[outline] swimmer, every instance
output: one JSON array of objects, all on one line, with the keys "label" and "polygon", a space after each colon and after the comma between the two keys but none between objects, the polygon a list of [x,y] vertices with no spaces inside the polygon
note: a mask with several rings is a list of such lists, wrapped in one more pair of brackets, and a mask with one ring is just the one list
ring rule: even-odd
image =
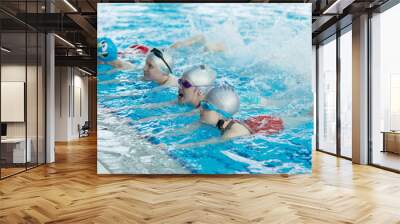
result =
[{"label": "swimmer", "polygon": [[[199,66],[194,66],[184,72],[181,78],[177,80],[179,86],[178,95],[178,100],[177,100],[179,104],[186,104],[191,105],[197,109],[200,105],[200,101],[203,100],[208,90],[214,86],[216,78],[216,73],[213,69],[208,66],[204,65],[197,65]],[[168,102],[144,105],[140,108],[151,108],[171,105],[177,103],[176,101],[171,101],[173,102]],[[167,64],[160,64],[164,70],[165,74],[166,74],[168,68]],[[159,74],[159,72],[157,71],[151,75],[153,79],[155,74]],[[195,113],[193,110],[189,114]],[[145,78],[148,73],[145,72]],[[171,79],[170,75],[167,79]],[[161,63],[160,60],[157,62]],[[160,76],[155,76],[156,77]]]},{"label": "swimmer", "polygon": [[283,128],[283,123],[281,119],[266,115],[259,116],[250,118],[244,121],[240,121],[232,118],[233,115],[239,111],[240,105],[239,97],[231,87],[225,86],[215,87],[206,95],[205,100],[201,101],[200,116],[201,122],[215,126],[221,131],[222,139],[229,139],[234,137],[245,136],[255,134],[266,134],[266,135],[279,133]]},{"label": "swimmer", "polygon": [[[172,67],[173,69],[173,59],[170,52],[170,49],[179,48],[189,46],[197,42],[204,44],[201,37],[197,36],[184,41],[180,41],[173,45],[169,48],[162,50],[155,48],[151,49],[149,53],[146,58],[146,62],[144,68],[144,74],[143,79],[149,81],[153,81],[157,83],[162,86],[175,87],[179,86],[178,80],[173,74]],[[222,49],[215,48],[211,47],[210,50],[217,51]],[[207,70],[207,68],[204,69]]]},{"label": "swimmer", "polygon": [[[97,49],[98,55],[98,64],[106,64],[110,65],[114,68],[106,73],[111,73],[120,70],[132,70],[136,68],[130,61],[135,60],[139,57],[142,56],[146,58],[146,63],[144,69],[144,75],[143,80],[154,81],[161,86],[167,87],[178,86],[177,79],[176,77],[172,76],[172,69],[173,63],[171,55],[171,51],[176,49],[190,46],[198,43],[204,46],[206,51],[219,52],[224,50],[224,44],[222,43],[209,41],[202,35],[197,35],[187,39],[179,41],[163,49],[152,48],[152,47],[140,44],[134,44],[122,51],[118,51],[117,47],[110,38],[103,37],[98,39],[98,45]],[[105,82],[107,83],[118,82],[118,79]],[[168,69],[163,68],[165,64]]]},{"label": "swimmer", "polygon": [[[135,105],[127,106],[117,109],[113,110],[109,112],[116,112],[129,109],[140,108],[152,109],[156,108],[169,106],[177,103],[182,104],[186,104],[191,105],[197,109],[200,105],[200,101],[203,100],[208,90],[212,88],[215,84],[216,78],[216,73],[213,69],[206,65],[196,65],[186,70],[178,81],[179,85],[178,100],[171,101],[167,102],[139,105]],[[196,112],[196,110],[181,114],[171,114],[163,116],[158,116],[145,118],[146,122],[147,121],[155,119],[159,119],[162,117],[167,117],[172,118],[178,116],[185,116],[194,115]],[[117,98],[122,96],[110,96],[110,98]],[[130,96],[129,95],[121,95],[124,96]]]},{"label": "swimmer", "polygon": [[[171,118],[179,116],[190,116],[196,114],[201,102],[204,98],[208,91],[215,85],[216,77],[216,73],[213,69],[206,65],[197,65],[199,66],[194,66],[184,72],[182,76],[178,81],[179,85],[178,98],[178,103],[190,105],[197,109],[185,113],[170,115],[161,116]],[[188,133],[200,127],[201,123],[197,122],[186,126],[170,134],[175,135],[179,133]],[[152,120],[156,119],[160,119],[160,117],[151,117]],[[150,120],[146,117],[146,121]]]},{"label": "swimmer", "polygon": [[182,41],[179,41],[167,48],[163,49],[151,48],[141,45],[134,45],[130,47],[134,52],[138,52],[142,53],[147,54],[145,65],[143,69],[144,75],[142,80],[149,81],[153,81],[161,86],[168,87],[179,87],[178,79],[173,75],[173,66],[174,62],[171,53],[172,49],[175,49],[190,46],[196,43],[199,43],[204,45],[208,51],[215,51],[213,52],[223,51],[222,45],[213,43],[215,44],[208,43],[205,39],[203,35],[198,35]]},{"label": "swimmer", "polygon": [[142,79],[146,81],[151,81],[155,82],[161,86],[168,87],[178,87],[178,80],[173,74],[172,67],[173,69],[173,59],[170,53],[166,50],[160,50],[154,47],[147,56],[146,59],[145,65],[143,69],[143,75]]},{"label": "swimmer", "polygon": [[118,57],[118,50],[116,46],[110,38],[103,37],[98,39],[97,54],[98,64],[107,64],[113,66],[114,69],[125,70],[130,70],[134,68],[133,64],[130,63],[126,61],[120,60]]},{"label": "swimmer", "polygon": [[[199,34],[184,40],[180,40],[165,49],[175,49],[187,47],[191,46],[195,44],[199,44],[204,45],[206,51],[215,52],[225,51],[225,47],[224,43],[220,42],[212,42],[207,40],[203,34]],[[123,51],[118,53],[119,56],[124,57],[134,56],[141,55],[147,55],[154,48],[141,44],[133,44],[127,48]]]},{"label": "swimmer", "polygon": [[[161,59],[163,64],[165,62],[168,68],[168,73],[172,73],[171,67],[169,67],[172,62],[167,60],[173,59],[166,53],[161,51],[155,48],[151,48],[144,45],[135,44],[131,46],[122,52],[119,52],[116,45],[114,43],[110,38],[103,37],[98,39],[97,53],[98,55],[98,64],[107,64],[113,66],[113,71],[118,70],[131,70],[135,68],[133,64],[129,62],[129,58],[126,56],[135,56],[135,58],[140,55],[145,56],[147,55],[146,64],[149,71],[152,65],[147,63],[148,62],[160,63],[156,60],[150,60],[155,56],[160,59]],[[171,77],[168,82],[163,83],[172,86],[177,86],[177,82]],[[159,80],[160,77],[157,76],[153,81],[160,82],[164,82],[163,79]],[[159,70],[163,70],[161,66]]]},{"label": "swimmer", "polygon": [[195,66],[184,72],[182,76],[178,81],[179,85],[178,98],[178,102],[181,104],[188,104],[193,106],[199,109],[200,103],[204,98],[207,92],[211,88],[215,85],[216,76],[216,72],[208,66],[204,65]]}]

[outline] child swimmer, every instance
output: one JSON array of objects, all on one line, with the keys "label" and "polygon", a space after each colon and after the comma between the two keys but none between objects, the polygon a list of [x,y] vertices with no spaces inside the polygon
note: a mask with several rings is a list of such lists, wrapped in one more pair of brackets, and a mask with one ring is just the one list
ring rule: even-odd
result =
[{"label": "child swimmer", "polygon": [[179,87],[177,95],[177,100],[173,101],[166,102],[141,105],[136,105],[128,106],[112,111],[115,112],[132,108],[144,108],[149,109],[163,107],[173,105],[178,103],[192,106],[197,109],[187,113],[179,114],[173,114],[162,116],[144,118],[143,121],[155,119],[167,118],[171,118],[177,116],[189,116],[195,114],[200,105],[200,101],[204,99],[208,91],[215,85],[217,73],[213,69],[206,65],[196,65],[186,70],[178,81]]},{"label": "child swimmer", "polygon": [[221,132],[222,139],[228,139],[236,137],[257,134],[262,134],[266,135],[278,133],[284,129],[283,121],[279,118],[267,115],[261,115],[249,118],[243,121],[240,121],[232,118],[233,115],[239,111],[240,103],[239,97],[235,92],[232,87],[226,86],[212,88],[203,101],[201,101],[200,118],[203,123],[209,124],[217,127]]}]

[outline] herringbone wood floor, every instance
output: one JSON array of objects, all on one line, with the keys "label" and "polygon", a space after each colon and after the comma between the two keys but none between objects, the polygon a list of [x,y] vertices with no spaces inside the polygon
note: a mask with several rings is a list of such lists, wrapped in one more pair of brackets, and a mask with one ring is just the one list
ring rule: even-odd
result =
[{"label": "herringbone wood floor", "polygon": [[56,163],[40,167],[7,179],[0,181],[0,223],[158,223],[308,223],[400,223],[400,175],[375,168],[366,166],[353,165],[348,161],[318,152],[314,154],[314,166],[312,175],[291,176],[269,176],[265,175],[205,176],[96,176],[96,139],[92,137],[67,144],[57,144],[56,153]]}]

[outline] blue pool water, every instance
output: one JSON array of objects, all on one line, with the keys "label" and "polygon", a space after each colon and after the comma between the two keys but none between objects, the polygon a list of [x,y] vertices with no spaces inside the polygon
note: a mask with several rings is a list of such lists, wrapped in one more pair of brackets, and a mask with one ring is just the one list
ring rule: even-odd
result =
[{"label": "blue pool water", "polygon": [[[313,131],[313,121],[312,117],[313,99],[311,80],[311,22],[309,5],[297,4],[290,5],[266,4],[99,4],[98,19],[98,36],[112,38],[120,50],[124,49],[133,44],[142,44],[153,47],[162,48],[199,33],[204,34],[210,41],[225,41],[228,51],[214,53],[205,51],[201,45],[195,45],[174,51],[174,75],[178,77],[188,68],[194,65],[206,64],[216,70],[218,83],[228,83],[234,87],[241,100],[241,107],[235,118],[240,120],[259,115],[271,115],[283,118],[285,130],[278,134],[268,136],[258,135],[238,138],[223,142],[204,144],[199,143],[221,136],[219,131],[214,127],[198,123],[199,115],[192,107],[179,105],[175,103],[163,104],[177,100],[177,88],[159,88],[155,83],[140,81],[144,61],[144,57],[124,58],[138,67],[131,71],[113,71],[109,65],[98,65],[98,103],[100,108],[111,116],[131,121],[124,127],[137,133],[142,140],[153,145],[190,173],[203,174],[270,173],[307,173],[311,171],[311,142]],[[128,162],[130,173],[142,173],[134,168],[139,164]],[[108,128],[99,120],[99,137]],[[160,166],[160,161],[145,160],[148,165]],[[196,127],[193,131],[187,131],[189,127]]]}]

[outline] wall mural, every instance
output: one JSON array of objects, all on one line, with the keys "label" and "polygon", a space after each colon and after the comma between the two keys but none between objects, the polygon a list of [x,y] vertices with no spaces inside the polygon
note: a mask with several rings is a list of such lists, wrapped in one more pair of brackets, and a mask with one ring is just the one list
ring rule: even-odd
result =
[{"label": "wall mural", "polygon": [[311,4],[230,4],[139,3],[103,3],[98,5],[98,167],[98,174],[298,174],[311,172],[313,121],[313,114],[311,26]]}]

